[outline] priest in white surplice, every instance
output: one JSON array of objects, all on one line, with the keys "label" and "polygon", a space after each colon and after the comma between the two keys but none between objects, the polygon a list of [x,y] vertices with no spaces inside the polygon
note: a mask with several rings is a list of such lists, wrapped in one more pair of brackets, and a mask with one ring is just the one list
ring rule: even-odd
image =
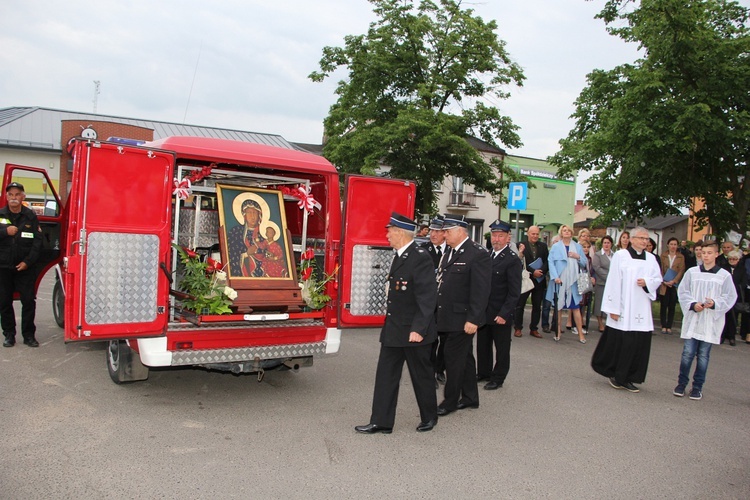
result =
[{"label": "priest in white surplice", "polygon": [[617,389],[626,389],[631,392],[640,392],[634,383],[644,383],[648,365],[653,327],[651,304],[655,299],[663,278],[655,256],[645,250],[649,238],[648,231],[640,226],[631,231],[631,248],[617,251],[612,259],[602,302],[601,311],[607,314],[606,329],[602,335],[592,358],[592,368],[598,373],[609,378],[610,385]]}]

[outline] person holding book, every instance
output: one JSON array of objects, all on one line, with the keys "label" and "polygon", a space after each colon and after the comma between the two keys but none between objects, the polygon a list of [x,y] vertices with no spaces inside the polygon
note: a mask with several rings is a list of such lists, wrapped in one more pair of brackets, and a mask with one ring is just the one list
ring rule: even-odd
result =
[{"label": "person holding book", "polygon": [[521,294],[516,307],[514,315],[515,330],[514,335],[518,337],[522,336],[522,332],[524,317],[524,311],[527,300],[531,296],[532,311],[529,325],[530,335],[537,338],[543,338],[538,329],[539,322],[541,317],[542,305],[546,291],[546,281],[545,277],[548,271],[548,249],[546,244],[540,240],[540,230],[538,226],[531,226],[527,232],[527,238],[521,244],[522,248],[521,253],[524,261],[534,283],[534,288],[528,292]]},{"label": "person holding book", "polygon": [[678,285],[683,276],[686,269],[684,256],[678,250],[678,240],[672,236],[667,243],[667,250],[660,257],[663,280],[659,290],[660,310],[660,323],[663,334],[671,334],[677,300],[677,291]]}]

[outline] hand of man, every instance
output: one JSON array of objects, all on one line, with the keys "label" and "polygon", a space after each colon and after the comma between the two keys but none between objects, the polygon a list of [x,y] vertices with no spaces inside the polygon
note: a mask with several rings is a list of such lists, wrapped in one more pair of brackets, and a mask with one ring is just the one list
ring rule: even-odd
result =
[{"label": "hand of man", "polygon": [[17,265],[16,268],[17,271],[24,271],[29,268],[28,267],[26,263],[22,261],[22,262]]},{"label": "hand of man", "polygon": [[411,331],[410,334],[409,338],[409,342],[420,342],[423,340],[423,336],[416,332]]},{"label": "hand of man", "polygon": [[534,278],[538,278],[542,276],[543,275],[543,271],[540,269],[536,269],[538,270],[534,270],[533,275]]},{"label": "hand of man", "polygon": [[493,320],[497,323],[496,324],[502,325],[506,324],[506,320],[503,318],[499,316],[496,316]]},{"label": "hand of man", "polygon": [[700,303],[696,303],[693,308],[694,311],[697,312],[701,312],[704,308],[704,304]]},{"label": "hand of man", "polygon": [[464,328],[465,333],[471,335],[476,333],[478,328],[477,325],[467,321]]},{"label": "hand of man", "polygon": [[615,321],[619,321],[620,315],[616,314],[614,314],[610,313],[610,317]]},{"label": "hand of man", "polygon": [[7,235],[10,236],[14,236],[17,234],[18,230],[19,229],[15,226],[11,226],[13,225],[6,227]]},{"label": "hand of man", "polygon": [[646,282],[645,279],[641,278],[637,279],[637,282],[636,282],[639,287],[643,287],[646,286]]}]

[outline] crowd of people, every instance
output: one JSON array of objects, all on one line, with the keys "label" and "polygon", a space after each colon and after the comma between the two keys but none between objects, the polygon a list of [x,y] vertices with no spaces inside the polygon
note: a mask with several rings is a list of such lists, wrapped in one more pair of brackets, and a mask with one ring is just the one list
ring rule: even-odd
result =
[{"label": "crowd of people", "polygon": [[[737,330],[744,341],[750,344],[750,279],[750,256],[744,256],[728,241],[705,240],[694,244],[692,252],[685,243],[670,237],[661,256],[657,252],[657,244],[643,226],[621,232],[616,245],[608,234],[595,242],[586,228],[575,237],[572,228],[563,224],[549,246],[540,239],[540,228],[532,225],[516,249],[508,222],[494,220],[486,249],[469,238],[468,224],[461,215],[438,216],[418,234],[416,222],[394,212],[387,227],[389,242],[397,253],[387,278],[387,311],[381,341],[370,424],[354,427],[358,433],[392,433],[401,372],[406,361],[422,418],[416,431],[432,431],[439,418],[460,410],[479,407],[479,382],[485,391],[501,389],[510,370],[511,338],[524,336],[524,308],[531,306],[528,335],[543,340],[539,327],[560,343],[564,328],[572,330],[585,345],[592,315],[601,334],[590,361],[593,370],[606,378],[610,386],[637,394],[645,381],[655,327],[651,304],[658,300],[661,334],[672,334],[678,304],[683,317],[679,331],[684,343],[674,396],[686,396],[694,358],[696,362],[689,398],[701,400],[712,345],[726,342],[735,347]],[[444,384],[442,401],[438,403],[436,392]]]}]

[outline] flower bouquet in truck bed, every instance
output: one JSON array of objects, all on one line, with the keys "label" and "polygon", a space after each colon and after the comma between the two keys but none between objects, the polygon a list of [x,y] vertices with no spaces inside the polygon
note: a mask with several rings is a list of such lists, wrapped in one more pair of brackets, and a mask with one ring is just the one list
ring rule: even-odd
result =
[{"label": "flower bouquet in truck bed", "polygon": [[[299,274],[299,285],[302,291],[302,298],[310,309],[315,310],[322,309],[332,298],[325,291],[326,285],[334,279],[338,269],[338,264],[330,275],[324,273],[320,273],[317,268],[314,251],[312,248],[308,248],[304,253],[302,253],[298,270]],[[336,286],[336,281],[333,285]]]},{"label": "flower bouquet in truck bed", "polygon": [[231,305],[237,296],[236,291],[227,285],[227,276],[221,263],[209,257],[204,262],[195,251],[173,244],[180,257],[180,261],[184,267],[184,273],[179,284],[179,289],[187,295],[180,298],[183,307],[191,310],[198,314],[218,315],[232,313]]}]

